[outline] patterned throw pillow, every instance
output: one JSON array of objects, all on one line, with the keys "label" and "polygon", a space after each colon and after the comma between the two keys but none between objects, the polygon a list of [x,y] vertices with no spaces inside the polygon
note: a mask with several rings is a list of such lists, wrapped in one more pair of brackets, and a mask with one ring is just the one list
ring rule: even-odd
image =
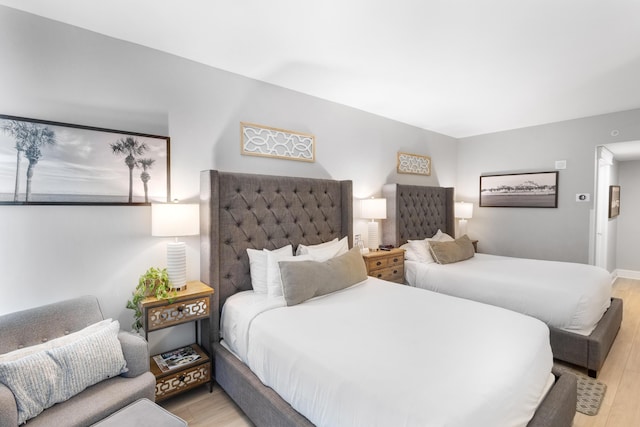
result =
[{"label": "patterned throw pillow", "polygon": [[118,375],[126,371],[126,364],[117,335],[120,328],[118,320],[105,325],[89,335],[81,336],[77,340],[58,347],[42,350],[18,359],[0,362],[0,381],[12,391],[16,400],[18,409],[18,424],[21,424],[57,403],[62,402],[79,393],[89,386]]}]

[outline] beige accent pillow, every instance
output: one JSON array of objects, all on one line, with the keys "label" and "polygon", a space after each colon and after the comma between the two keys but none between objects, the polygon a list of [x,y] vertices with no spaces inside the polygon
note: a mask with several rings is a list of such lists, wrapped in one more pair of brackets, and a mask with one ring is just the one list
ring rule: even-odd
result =
[{"label": "beige accent pillow", "polygon": [[282,287],[285,300],[288,306],[299,304],[314,297],[328,294],[345,288],[367,279],[367,273],[364,261],[358,248],[354,248],[346,253],[335,257],[323,262],[313,261],[283,261],[279,262],[282,281]]},{"label": "beige accent pillow", "polygon": [[435,261],[440,264],[447,264],[461,261],[472,258],[475,253],[473,245],[467,235],[465,235],[453,241],[440,242],[434,241],[430,242],[430,247],[431,253]]}]

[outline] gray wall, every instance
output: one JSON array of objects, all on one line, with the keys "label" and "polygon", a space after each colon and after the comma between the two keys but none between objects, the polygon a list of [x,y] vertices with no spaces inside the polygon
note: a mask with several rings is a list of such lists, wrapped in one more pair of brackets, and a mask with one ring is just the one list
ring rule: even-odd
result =
[{"label": "gray wall", "polygon": [[640,278],[640,252],[638,249],[638,244],[640,237],[640,161],[623,161],[618,163],[619,184],[621,188],[621,205],[620,214],[617,218],[618,225],[617,236],[617,268],[623,270],[628,270],[636,273],[634,276]]},{"label": "gray wall", "polygon": [[[199,190],[199,171],[212,168],[229,171],[354,180],[354,197],[361,198],[379,194],[384,183],[395,182],[408,184],[455,186],[457,140],[360,111],[208,67],[170,55],[0,6],[0,51],[3,57],[0,72],[0,113],[70,123],[171,136],[172,196],[184,200],[196,200]],[[140,275],[150,266],[164,266],[167,240],[150,236],[150,207],[44,206],[0,206],[0,274],[3,292],[0,301],[0,314],[83,294],[97,294],[106,316],[119,319],[126,328],[132,321],[132,314],[123,307]],[[317,146],[315,163],[240,156],[239,127],[240,120],[315,134]],[[397,150],[432,156],[433,176],[395,175]],[[199,279],[198,237],[185,238],[187,245],[188,279]],[[168,338],[169,331],[151,336],[152,350],[162,351],[178,344]],[[355,219],[355,230],[364,233],[366,221]],[[188,343],[192,329],[183,328],[180,335]]]},{"label": "gray wall", "polygon": [[[593,228],[593,205],[595,186],[595,158],[596,146],[614,142],[637,140],[640,136],[640,110],[632,110],[624,112],[604,115],[466,138],[459,140],[457,192],[457,199],[475,203],[473,217],[468,223],[468,233],[473,238],[479,239],[479,249],[484,252],[502,255],[586,263],[590,262]],[[557,209],[503,208],[478,207],[479,175],[490,174],[555,170],[555,160],[567,160],[567,168],[559,173],[559,197]],[[576,193],[591,193],[591,199],[589,203],[575,201]],[[624,258],[626,249],[618,247],[617,255]],[[624,227],[618,226],[618,236],[626,233]]]}]

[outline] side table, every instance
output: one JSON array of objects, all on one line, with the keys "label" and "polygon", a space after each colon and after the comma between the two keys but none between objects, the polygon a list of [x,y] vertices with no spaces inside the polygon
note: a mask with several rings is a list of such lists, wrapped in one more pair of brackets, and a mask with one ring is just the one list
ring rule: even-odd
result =
[{"label": "side table", "polygon": [[364,259],[367,269],[367,275],[385,280],[404,284],[404,249],[395,248],[388,251],[384,251],[380,250],[367,253],[362,255]]},{"label": "side table", "polygon": [[147,339],[150,332],[190,322],[194,322],[196,335],[196,342],[188,346],[151,356],[150,361],[151,372],[156,376],[156,401],[160,401],[200,385],[210,383],[210,392],[213,386],[211,348],[211,331],[210,326],[213,289],[199,281],[192,281],[187,283],[186,290],[178,291],[175,298],[160,300],[154,297],[147,297],[139,303],[142,312],[143,328]]}]

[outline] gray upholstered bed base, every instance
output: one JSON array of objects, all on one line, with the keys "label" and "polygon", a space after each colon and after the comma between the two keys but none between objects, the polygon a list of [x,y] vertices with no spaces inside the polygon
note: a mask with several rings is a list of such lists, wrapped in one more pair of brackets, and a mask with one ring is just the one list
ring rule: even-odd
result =
[{"label": "gray upholstered bed base", "polygon": [[[398,245],[406,243],[410,239],[423,239],[431,236],[440,229],[454,236],[454,216],[453,212],[454,198],[454,188],[419,186],[395,184],[388,184],[383,187],[383,195],[387,198],[388,218],[382,222],[383,242]],[[622,321],[623,304],[621,299],[613,298],[611,306],[603,316],[593,332],[588,337],[550,327],[550,338],[552,350],[555,358],[587,369],[589,376],[595,378],[598,371],[602,366],[612,346]]]},{"label": "gray upholstered bed base", "polygon": [[[236,357],[220,344],[216,343],[214,347],[216,369],[215,374],[216,380],[225,391],[252,421],[256,426],[305,427],[312,427],[313,423],[296,411],[276,393],[270,388],[263,385],[254,373]],[[563,373],[553,372],[557,380],[526,427],[572,427],[576,410],[577,388],[577,381],[575,376],[569,373]]]},{"label": "gray upholstered bed base", "polygon": [[550,338],[552,350],[555,358],[570,363],[586,368],[589,376],[596,379],[597,373],[603,365],[617,335],[622,321],[623,311],[623,301],[618,298],[612,298],[610,306],[599,322],[595,330],[587,337],[550,327]]},{"label": "gray upholstered bed base", "polygon": [[[201,177],[201,280],[214,288],[213,305],[215,312],[212,333],[215,379],[228,394],[257,426],[312,426],[310,422],[295,410],[270,388],[265,386],[243,363],[219,343],[219,316],[222,305],[228,296],[242,290],[251,289],[250,276],[246,248],[275,248],[291,243],[295,248],[299,243],[316,244],[336,237],[349,236],[349,247],[353,233],[352,210],[352,181],[342,181],[227,173],[215,171],[203,171]],[[575,414],[576,396],[576,380],[572,374],[556,374],[557,380],[528,425],[532,427],[570,427]]]}]

